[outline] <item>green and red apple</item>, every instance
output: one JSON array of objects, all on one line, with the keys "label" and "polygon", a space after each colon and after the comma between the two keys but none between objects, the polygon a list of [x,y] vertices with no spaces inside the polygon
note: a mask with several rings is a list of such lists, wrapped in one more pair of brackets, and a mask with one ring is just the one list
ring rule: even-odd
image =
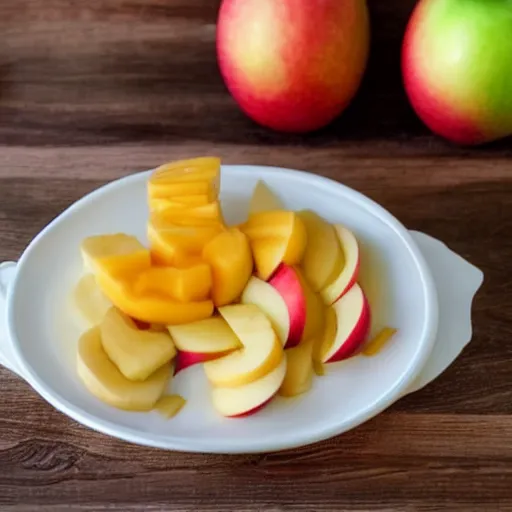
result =
[{"label": "green and red apple", "polygon": [[321,1],[303,0],[288,1],[278,0],[224,0],[220,10],[217,29],[217,52],[220,69],[228,89],[243,111],[256,122],[276,130],[288,132],[306,132],[318,129],[329,123],[343,111],[357,92],[366,66],[369,46],[369,19],[365,0],[325,0]]},{"label": "green and red apple", "polygon": [[418,115],[432,131],[453,142],[470,145],[492,141],[512,134],[512,2],[508,0],[421,0],[415,9],[409,23],[403,44],[402,65],[405,88],[413,107]]}]

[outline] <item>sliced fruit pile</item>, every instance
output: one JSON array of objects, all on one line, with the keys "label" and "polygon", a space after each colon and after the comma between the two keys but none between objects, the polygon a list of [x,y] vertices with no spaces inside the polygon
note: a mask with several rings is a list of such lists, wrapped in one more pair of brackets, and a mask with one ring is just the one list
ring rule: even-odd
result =
[{"label": "sliced fruit pile", "polygon": [[[81,339],[79,345],[79,376],[94,395],[112,406],[134,410],[156,409],[170,417],[183,406],[183,399],[177,395],[163,396],[168,384],[171,363],[176,374],[200,362],[210,383],[213,406],[225,417],[243,417],[260,410],[277,394],[290,398],[311,389],[314,374],[324,375],[323,365],[347,358],[359,352],[368,335],[370,324],[370,307],[358,280],[360,254],[356,238],[346,227],[329,223],[313,211],[288,211],[262,181],[257,184],[250,204],[248,220],[237,227],[226,227],[218,197],[220,186],[220,161],[215,158],[200,158],[166,164],[153,172],[148,182],[149,219],[147,232],[150,246],[146,247],[134,237],[124,234],[100,235],[87,238],[81,248],[86,273],[74,291],[75,303],[92,327]],[[368,354],[376,352],[395,332],[387,328],[371,345]]]}]

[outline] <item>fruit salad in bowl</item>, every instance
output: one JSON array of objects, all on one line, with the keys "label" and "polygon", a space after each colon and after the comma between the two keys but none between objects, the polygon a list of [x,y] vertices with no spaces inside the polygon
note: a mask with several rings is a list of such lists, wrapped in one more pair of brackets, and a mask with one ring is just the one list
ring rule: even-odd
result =
[{"label": "fruit salad in bowl", "polygon": [[281,449],[320,440],[358,425],[396,401],[416,378],[432,350],[438,326],[437,296],[430,271],[409,232],[390,214],[363,195],[327,179],[299,171],[253,166],[222,166],[219,158],[203,157],[164,164],[156,169],[117,180],[81,199],[49,225],[31,244],[19,262],[8,306],[8,320],[14,352],[27,381],[54,406],[88,426],[132,442],[165,448],[230,453]]}]

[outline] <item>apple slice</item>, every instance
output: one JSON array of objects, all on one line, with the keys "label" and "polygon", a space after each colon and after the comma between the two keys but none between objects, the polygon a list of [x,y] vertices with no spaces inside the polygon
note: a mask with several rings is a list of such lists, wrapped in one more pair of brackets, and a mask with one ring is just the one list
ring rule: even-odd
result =
[{"label": "apple slice", "polygon": [[283,346],[288,342],[288,337],[290,329],[290,318],[287,306],[281,294],[272,286],[268,283],[254,276],[249,279],[249,281],[241,296],[241,304],[252,304],[259,307],[267,316]]},{"label": "apple slice", "polygon": [[104,403],[120,409],[132,411],[148,411],[152,409],[164,392],[168,383],[171,373],[169,364],[162,366],[144,381],[140,382],[128,380],[118,369],[108,356],[103,348],[99,327],[94,327],[83,334],[78,342],[77,361],[77,370],[79,377],[89,392]]},{"label": "apple slice", "polygon": [[370,324],[370,307],[361,287],[356,282],[346,294],[332,306],[336,315],[336,335],[331,345],[324,346],[322,352],[322,362],[326,363],[330,363],[343,360],[353,355],[364,342],[368,333]]},{"label": "apple slice", "polygon": [[81,277],[74,289],[72,295],[73,301],[77,309],[83,317],[91,326],[96,325],[101,322],[106,312],[113,306],[112,302],[102,293],[97,284],[94,275],[89,273]]},{"label": "apple slice", "polygon": [[356,238],[352,232],[343,226],[339,225],[335,225],[334,227],[344,254],[344,265],[334,280],[321,290],[321,295],[326,304],[332,304],[345,294],[357,280],[359,271],[360,261],[360,255],[358,243]]},{"label": "apple slice", "polygon": [[266,183],[260,180],[257,183],[255,187],[250,201],[249,210],[249,215],[267,211],[280,210],[284,210],[284,206],[279,199],[270,189],[266,184]]},{"label": "apple slice", "polygon": [[297,345],[301,339],[306,319],[306,301],[297,274],[293,268],[283,264],[279,267],[274,276],[268,283],[253,276],[249,281],[240,299],[243,304],[252,304],[258,306],[268,317],[283,346],[287,348]]},{"label": "apple slice", "polygon": [[285,351],[287,362],[287,368],[285,377],[279,391],[280,396],[292,397],[306,392],[311,388],[314,374],[313,367],[312,353],[314,340],[310,339],[293,348],[289,349]]},{"label": "apple slice", "polygon": [[212,399],[215,409],[222,415],[226,417],[237,418],[245,417],[253,414],[259,411],[272,400],[278,391],[282,383],[286,373],[286,358],[281,354],[281,359],[278,365],[270,372],[261,378],[248,384],[236,388],[216,387],[212,389]]},{"label": "apple slice", "polygon": [[220,308],[219,311],[243,345],[242,349],[233,352],[226,356],[204,364],[205,373],[211,384],[218,387],[232,387],[241,386],[259,379],[274,369],[282,358],[283,351],[282,346],[265,314],[255,305],[232,305]]},{"label": "apple slice", "polygon": [[[278,291],[286,306],[288,312],[289,322],[289,328],[285,348],[291,348],[299,344],[303,335],[306,322],[306,298],[299,278],[295,269],[285,264],[281,264],[270,279],[269,284]],[[268,305],[266,309],[270,309]]]},{"label": "apple slice", "polygon": [[202,353],[206,354],[230,351],[241,348],[242,345],[236,335],[223,318],[219,316],[215,316],[207,319],[185,324],[170,326],[168,328],[170,334],[177,348],[181,351],[195,353]]},{"label": "apple slice", "polygon": [[314,212],[309,210],[299,211],[298,215],[304,224],[307,235],[307,244],[301,264],[305,277],[311,285],[313,291],[318,292],[337,276],[343,266],[343,253],[334,227]]},{"label": "apple slice", "polygon": [[232,330],[222,317],[213,317],[211,318],[186,324],[171,326],[168,327],[170,335],[179,351],[175,361],[175,374],[184,369],[190,366],[219,358],[224,356],[233,351],[242,347],[242,345]]},{"label": "apple slice", "polygon": [[136,237],[127,235],[123,233],[91,236],[84,239],[81,244],[81,251],[84,267],[95,275],[100,270],[106,271],[113,275],[119,276],[143,270],[151,265],[151,259],[149,250],[141,244]]},{"label": "apple slice", "polygon": [[111,360],[128,380],[142,381],[163,365],[170,362],[177,353],[172,340],[168,333],[145,330],[139,330],[133,321],[112,306],[106,313],[100,325],[100,329],[103,348]]}]

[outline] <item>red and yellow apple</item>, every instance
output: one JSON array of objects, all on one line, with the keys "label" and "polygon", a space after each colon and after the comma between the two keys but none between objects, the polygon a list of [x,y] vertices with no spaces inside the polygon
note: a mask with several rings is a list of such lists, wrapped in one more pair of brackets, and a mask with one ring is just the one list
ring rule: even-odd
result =
[{"label": "red and yellow apple", "polygon": [[512,8],[509,0],[420,0],[417,5],[409,22],[403,44],[402,67],[405,87],[411,103],[417,114],[432,131],[455,143],[471,145],[495,140],[512,134]]},{"label": "red and yellow apple", "polygon": [[335,335],[332,340],[326,337],[322,349],[321,359],[323,363],[330,363],[340,361],[353,355],[362,345],[365,341],[370,327],[370,309],[369,304],[360,286],[356,283],[351,287],[349,291],[340,298],[332,307],[336,316],[336,324]]},{"label": "red and yellow apple", "polygon": [[285,1],[271,0],[224,0],[221,6],[217,28],[217,52],[220,69],[229,90],[243,111],[255,121],[267,127],[286,132],[305,132],[321,128],[338,116],[350,102],[358,89],[366,65],[369,46],[369,19],[365,0],[324,0],[320,2],[308,0]]}]

